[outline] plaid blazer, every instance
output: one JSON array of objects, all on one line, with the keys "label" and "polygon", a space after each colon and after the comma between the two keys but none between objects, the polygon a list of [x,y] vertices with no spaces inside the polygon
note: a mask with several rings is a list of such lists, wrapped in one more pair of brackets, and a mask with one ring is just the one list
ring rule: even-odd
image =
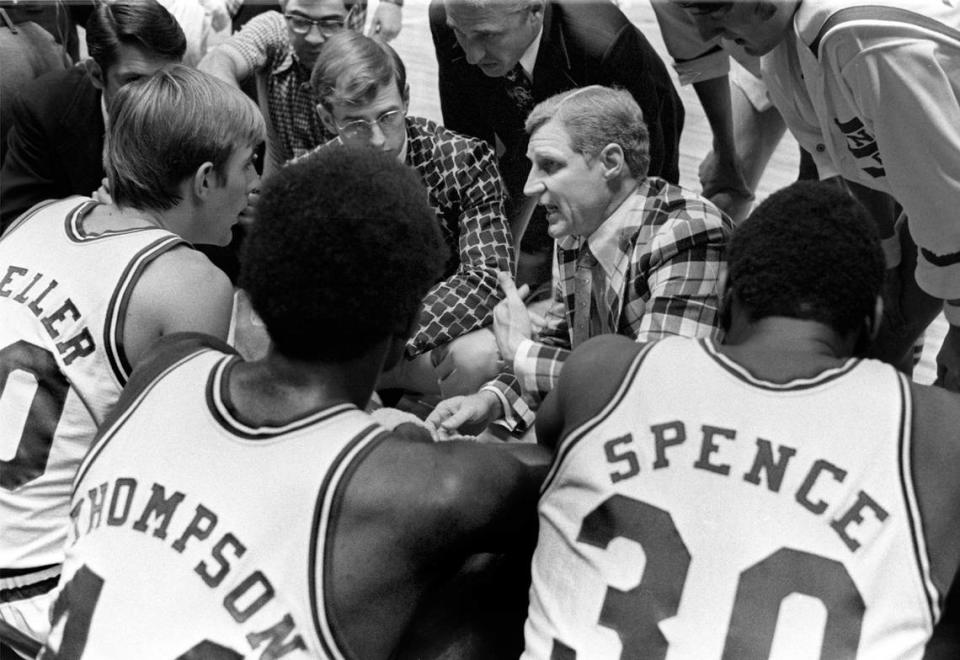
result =
[{"label": "plaid blazer", "polygon": [[[702,197],[659,178],[648,177],[606,222],[617,222],[616,245],[590,246],[594,253],[614,251],[612,270],[603,269],[606,273],[603,299],[596,306],[608,315],[604,327],[615,328],[617,333],[643,343],[671,335],[694,337],[716,337],[718,331],[719,281],[726,268],[725,249],[734,226],[727,216]],[[554,304],[546,316],[547,324],[536,339],[522,342],[511,368],[483,387],[501,397],[510,427],[521,431],[532,423],[535,409],[556,383],[563,363],[571,350],[574,308],[574,281],[577,257],[585,237],[568,236],[556,241],[554,268]]]},{"label": "plaid blazer", "polygon": [[[407,357],[415,357],[466,333],[491,324],[494,306],[503,298],[496,278],[499,271],[513,272],[514,262],[513,237],[504,213],[505,192],[493,150],[485,142],[458,134],[424,118],[407,116],[406,121],[407,147],[406,162],[420,173],[427,191],[429,203],[435,213],[451,254],[443,279],[430,288],[424,299],[418,326],[406,347]],[[328,145],[323,146],[308,153],[305,157]]]}]

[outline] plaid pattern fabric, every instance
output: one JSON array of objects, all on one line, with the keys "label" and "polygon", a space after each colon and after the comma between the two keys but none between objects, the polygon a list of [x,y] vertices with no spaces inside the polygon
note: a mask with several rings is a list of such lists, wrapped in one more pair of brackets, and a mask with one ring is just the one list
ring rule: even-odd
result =
[{"label": "plaid pattern fabric", "polygon": [[425,118],[406,117],[407,163],[418,171],[427,189],[429,203],[435,213],[451,255],[443,280],[436,283],[424,297],[418,328],[405,346],[408,357],[415,357],[466,333],[491,324],[494,306],[503,298],[496,278],[499,271],[513,272],[515,262],[512,235],[504,213],[505,193],[493,150],[484,142],[455,133]]},{"label": "plaid pattern fabric", "polygon": [[[235,50],[253,69],[266,71],[267,103],[269,118],[278,141],[273,145],[280,163],[299,156],[335,137],[325,129],[316,110],[316,100],[309,83],[310,71],[300,64],[290,44],[286,22],[281,12],[271,11],[256,16],[246,23],[239,32],[223,43],[220,47]],[[355,29],[355,18],[350,26]]]},{"label": "plaid pattern fabric", "polygon": [[[725,248],[733,229],[732,221],[700,196],[658,178],[651,177],[644,181],[614,215],[625,214],[614,246],[591,246],[597,258],[601,249],[615,249],[616,257],[612,272],[606,272],[602,301],[596,301],[606,315],[601,325],[642,343],[667,336],[716,337],[718,332],[719,280],[726,268]],[[507,416],[509,425],[518,429],[526,428],[533,420],[533,411],[556,383],[561,367],[571,349],[576,265],[583,238],[568,236],[556,242],[554,269],[554,299],[556,303],[546,316],[547,325],[535,341],[524,341],[515,357],[512,369],[483,387],[498,394],[511,410]]]}]

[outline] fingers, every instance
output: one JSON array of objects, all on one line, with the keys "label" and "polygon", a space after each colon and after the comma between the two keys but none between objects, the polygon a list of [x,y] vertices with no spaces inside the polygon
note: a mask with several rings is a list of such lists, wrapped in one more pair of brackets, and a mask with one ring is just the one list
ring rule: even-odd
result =
[{"label": "fingers", "polygon": [[515,299],[518,301],[522,302],[522,298],[510,273],[501,270],[498,274],[498,283],[505,296],[506,299]]},{"label": "fingers", "polygon": [[428,416],[425,421],[430,425],[439,429],[441,424],[459,408],[460,404],[464,398],[463,396],[457,396],[441,401]]}]

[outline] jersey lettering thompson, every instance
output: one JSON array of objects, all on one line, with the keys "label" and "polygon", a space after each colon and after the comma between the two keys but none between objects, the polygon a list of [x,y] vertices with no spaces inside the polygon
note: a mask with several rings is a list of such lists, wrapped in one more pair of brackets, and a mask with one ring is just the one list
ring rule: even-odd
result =
[{"label": "jersey lettering thompson", "polygon": [[370,416],[349,404],[336,405],[281,426],[250,426],[235,414],[225,382],[235,359],[209,347],[185,351],[126,406],[127,393],[112,423],[94,445],[79,471],[71,508],[71,536],[47,646],[63,658],[136,658],[344,658],[325,600],[334,525],[347,481],[358,461],[386,435]]},{"label": "jersey lettering thompson", "polygon": [[0,477],[0,569],[20,571],[61,563],[67,527],[70,485],[98,427],[118,397],[130,371],[122,340],[126,308],[132,289],[146,266],[160,254],[184,242],[178,236],[159,228],[141,228],[89,236],[83,231],[81,219],[97,204],[90,199],[75,197],[37,206],[19,220],[0,240]]},{"label": "jersey lettering thompson", "polygon": [[526,628],[526,659],[695,658],[919,658],[939,616],[940,598],[931,581],[910,469],[910,397],[907,383],[890,365],[855,359],[815,377],[780,385],[759,380],[717,352],[711,342],[672,338],[651,345],[638,355],[616,395],[599,414],[564,437],[541,496],[539,542],[533,559],[531,600]]}]

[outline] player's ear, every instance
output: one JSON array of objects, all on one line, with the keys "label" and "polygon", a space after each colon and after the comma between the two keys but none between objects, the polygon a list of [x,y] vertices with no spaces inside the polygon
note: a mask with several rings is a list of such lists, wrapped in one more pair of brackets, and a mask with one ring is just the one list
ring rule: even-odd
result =
[{"label": "player's ear", "polygon": [[321,103],[317,103],[315,107],[319,117],[320,117],[321,121],[328,132],[337,135],[339,132],[331,112]]},{"label": "player's ear", "polygon": [[87,72],[91,79],[93,86],[102,92],[105,88],[105,74],[97,62],[92,59],[87,59],[84,63]]},{"label": "player's ear", "polygon": [[200,199],[205,199],[213,187],[215,182],[214,180],[215,174],[213,163],[208,161],[200,165],[193,176],[192,187],[192,191],[195,196]]}]

